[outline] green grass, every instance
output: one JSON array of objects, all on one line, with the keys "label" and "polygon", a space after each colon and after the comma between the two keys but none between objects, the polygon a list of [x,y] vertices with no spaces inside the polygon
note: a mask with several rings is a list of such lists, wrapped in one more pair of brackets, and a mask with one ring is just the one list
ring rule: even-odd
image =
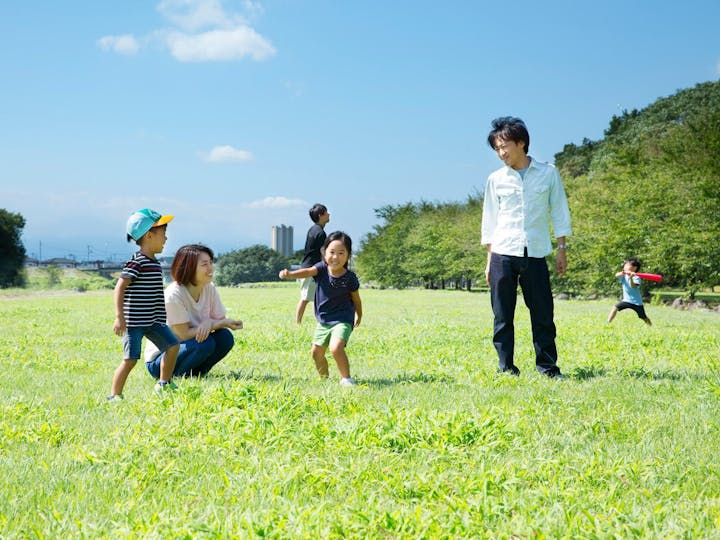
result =
[{"label": "green grass", "polygon": [[51,290],[62,291],[74,290],[83,292],[88,291],[111,289],[115,286],[116,280],[101,276],[97,272],[55,267],[40,268],[36,267],[25,267],[26,283],[25,289],[13,289],[10,293],[17,295],[27,294],[28,291],[47,291]]},{"label": "green grass", "polygon": [[[653,299],[653,303],[662,303],[660,302],[670,303],[678,297],[689,301],[689,293],[686,291],[664,290],[655,291],[652,293]],[[712,306],[720,305],[720,293],[712,291],[702,291],[694,293],[693,300],[701,300]]]},{"label": "green grass", "polygon": [[141,364],[131,373],[122,404],[105,403],[112,374],[121,357],[121,342],[112,332],[112,292],[0,297],[0,355],[5,367],[0,383],[0,538],[112,537],[117,538],[720,538],[720,367],[720,314],[708,312],[680,312],[665,306],[647,306],[655,326],[648,328],[630,312],[620,312],[611,326],[604,322],[613,301],[556,303],[561,368],[570,377],[564,381],[550,381],[534,373],[527,309],[518,306],[517,327],[519,378],[496,375],[488,295],[449,291],[362,291],[365,316],[347,348],[358,389],[341,389],[331,360],[331,381],[318,381],[308,352],[313,323],[310,311],[301,329],[292,323],[298,288],[292,283],[281,286],[221,290],[227,308],[246,323],[232,352],[206,379],[179,380],[180,392],[173,400],[161,401],[152,394],[153,382]]}]

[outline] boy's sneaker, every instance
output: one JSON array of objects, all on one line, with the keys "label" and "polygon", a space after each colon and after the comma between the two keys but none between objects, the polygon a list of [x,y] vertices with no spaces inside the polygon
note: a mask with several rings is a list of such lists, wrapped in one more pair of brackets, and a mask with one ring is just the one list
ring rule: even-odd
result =
[{"label": "boy's sneaker", "polygon": [[344,387],[352,387],[356,386],[356,382],[350,377],[346,378],[341,378],[340,381],[340,385]]},{"label": "boy's sneaker", "polygon": [[106,398],[106,401],[116,403],[120,403],[124,398],[123,394],[119,394],[115,395],[111,395]]},{"label": "boy's sneaker", "polygon": [[154,392],[159,396],[163,396],[178,389],[177,385],[173,381],[169,381],[164,384],[159,383],[161,382],[156,383],[154,388]]}]

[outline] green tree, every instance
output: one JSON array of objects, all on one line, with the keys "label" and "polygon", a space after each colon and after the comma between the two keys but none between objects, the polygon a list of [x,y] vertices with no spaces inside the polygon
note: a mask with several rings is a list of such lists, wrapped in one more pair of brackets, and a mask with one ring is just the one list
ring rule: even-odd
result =
[{"label": "green tree", "polygon": [[25,275],[23,269],[26,252],[21,240],[21,234],[26,222],[22,215],[10,212],[4,209],[0,209],[0,288],[15,287],[23,286],[25,282]]},{"label": "green tree", "polygon": [[448,232],[445,236],[444,240],[446,256],[446,264],[450,274],[454,280],[457,289],[464,283],[468,292],[474,282],[484,282],[484,270],[487,257],[486,248],[481,243],[482,198],[470,196],[465,204],[452,204],[445,207],[445,220],[448,224]]},{"label": "green tree", "polygon": [[428,203],[421,203],[415,207],[417,215],[407,233],[404,244],[404,254],[400,259],[400,267],[417,283],[422,283],[425,288],[444,287],[444,283],[448,276],[448,272],[444,265],[443,240],[443,235],[447,233],[447,224],[442,219],[440,208]]},{"label": "green tree", "polygon": [[480,243],[480,229],[482,202],[478,196],[470,197],[466,203],[409,203],[398,206],[389,206],[376,210],[376,215],[385,221],[362,240],[360,252],[357,259],[359,270],[365,279],[383,286],[404,287],[411,285],[422,285],[426,287],[444,287],[451,281],[457,289],[464,285],[468,288],[482,276],[485,262],[485,252]]},{"label": "green tree", "polygon": [[645,270],[664,274],[664,284],[686,288],[692,294],[698,288],[720,284],[720,167],[716,158],[720,150],[720,82],[704,83],[657,101],[644,109],[613,118],[603,140],[584,145],[583,150],[568,146],[555,158],[567,188],[574,230],[570,254],[570,270],[562,285],[578,292],[617,292],[612,275],[626,256],[638,256],[645,262]]},{"label": "green tree", "polygon": [[655,195],[654,201],[664,201],[671,196],[675,204],[658,206],[659,220],[663,225],[665,241],[653,244],[650,250],[651,256],[668,262],[666,273],[670,273],[671,278],[692,294],[702,287],[714,286],[720,282],[720,164],[717,159],[720,154],[720,107],[701,114],[690,116],[670,130],[659,146],[661,152],[659,161],[666,171],[663,184]]},{"label": "green tree", "polygon": [[408,254],[405,264],[407,271],[422,280],[426,287],[437,287],[444,288],[451,283],[457,288],[464,286],[469,290],[473,282],[479,278],[485,263],[485,248],[480,244],[481,200],[469,198],[467,203],[445,203],[433,205],[423,204],[418,207],[419,215],[414,226],[407,239]]},{"label": "green tree", "polygon": [[288,261],[284,256],[266,246],[260,245],[255,245],[248,248],[234,251],[220,256],[217,262],[217,274],[214,281],[220,286],[231,286],[244,283],[271,281],[276,281],[280,270],[289,266]]},{"label": "green tree", "polygon": [[356,258],[357,267],[364,280],[375,283],[381,286],[396,287],[405,287],[411,284],[417,277],[407,271],[403,264],[404,259],[408,256],[406,245],[406,239],[413,227],[418,215],[415,205],[409,203],[404,205],[394,206],[386,206],[375,210],[376,216],[385,222],[374,227],[374,231],[361,240],[359,253]]},{"label": "green tree", "polygon": [[47,285],[50,289],[58,286],[62,283],[63,271],[59,266],[55,265],[51,265],[47,267],[45,272],[47,281]]}]

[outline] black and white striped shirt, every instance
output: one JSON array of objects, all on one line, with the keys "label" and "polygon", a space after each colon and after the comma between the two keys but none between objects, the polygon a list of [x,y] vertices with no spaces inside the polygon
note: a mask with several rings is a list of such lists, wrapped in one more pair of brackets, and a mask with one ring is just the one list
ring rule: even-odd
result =
[{"label": "black and white striped shirt", "polygon": [[138,251],[133,256],[123,267],[120,277],[131,280],[131,282],[126,289],[123,302],[123,309],[127,327],[139,327],[150,326],[155,323],[166,323],[162,267],[158,261],[149,257]]}]

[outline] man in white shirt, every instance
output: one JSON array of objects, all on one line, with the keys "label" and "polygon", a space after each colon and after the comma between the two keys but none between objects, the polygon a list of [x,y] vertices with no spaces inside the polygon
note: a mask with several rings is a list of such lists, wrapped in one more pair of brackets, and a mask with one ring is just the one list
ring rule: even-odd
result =
[{"label": "man in white shirt", "polygon": [[482,243],[487,245],[488,255],[485,276],[490,287],[491,303],[494,315],[494,329],[493,342],[498,354],[500,371],[516,375],[520,373],[514,362],[514,319],[518,281],[530,314],[537,371],[550,377],[562,377],[557,365],[556,330],[553,318],[553,300],[546,257],[552,250],[550,223],[557,242],[556,269],[561,276],[567,269],[565,237],[571,234],[570,215],[563,185],[555,166],[534,160],[529,154],[529,134],[523,121],[518,118],[503,117],[493,120],[488,142],[506,166],[490,174],[485,188],[482,223]]}]

